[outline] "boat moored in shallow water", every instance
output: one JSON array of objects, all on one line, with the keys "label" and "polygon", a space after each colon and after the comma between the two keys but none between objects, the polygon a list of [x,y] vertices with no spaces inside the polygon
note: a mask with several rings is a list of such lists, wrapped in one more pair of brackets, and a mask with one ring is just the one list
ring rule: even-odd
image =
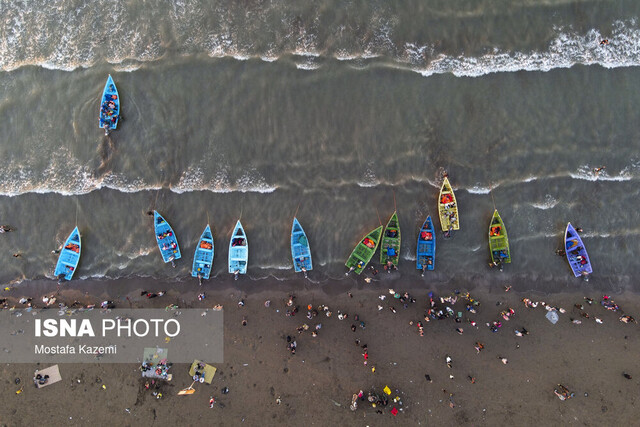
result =
[{"label": "boat moored in shallow water", "polygon": [[212,233],[209,225],[207,225],[204,230],[198,242],[195,250],[192,271],[192,277],[198,277],[200,281],[203,279],[209,279],[214,257],[214,243]]},{"label": "boat moored in shallow water", "polygon": [[422,226],[418,235],[416,266],[417,269],[422,271],[422,276],[426,270],[435,270],[435,258],[436,244],[434,227],[430,216],[428,216]]},{"label": "boat moored in shallow water", "polygon": [[291,246],[292,258],[295,272],[303,272],[306,278],[308,271],[313,270],[311,254],[308,240],[306,234],[303,229],[298,220],[294,217],[292,226],[291,237]]},{"label": "boat moored in shallow water", "polygon": [[490,223],[488,235],[489,239],[489,243],[490,255],[493,265],[499,265],[502,271],[502,263],[511,263],[511,257],[507,232],[503,221],[496,208],[494,212]]},{"label": "boat moored in shallow water", "polygon": [[349,272],[353,271],[357,274],[361,274],[364,269],[374,255],[380,241],[383,227],[380,226],[369,232],[356,246],[345,264],[349,268]]},{"label": "boat moored in shallow water", "polygon": [[380,256],[380,262],[389,273],[393,268],[397,268],[399,260],[401,243],[401,235],[397,213],[395,211],[390,218],[385,228],[382,238]]},{"label": "boat moored in shallow water", "polygon": [[66,240],[62,249],[61,249],[54,273],[57,278],[61,281],[68,281],[72,279],[80,259],[81,249],[81,238],[77,225]]},{"label": "boat moored in shallow water", "polygon": [[238,220],[232,234],[229,245],[228,264],[228,269],[229,273],[234,274],[235,279],[237,280],[239,274],[246,274],[248,263],[248,243],[246,235],[241,223],[240,220]]},{"label": "boat moored in shallow water", "polygon": [[440,192],[438,202],[438,211],[442,230],[448,238],[452,230],[459,230],[460,226],[459,224],[458,207],[454,192],[447,177],[445,176]]},{"label": "boat moored in shallow water", "polygon": [[578,233],[569,221],[566,228],[564,239],[566,256],[575,277],[579,277],[581,276],[587,279],[589,274],[593,272],[591,263],[583,243]]},{"label": "boat moored in shallow water", "polygon": [[116,130],[120,115],[120,98],[116,87],[111,75],[109,75],[102,94],[99,116],[99,127],[105,129],[105,134],[109,134],[109,130]]},{"label": "boat moored in shallow water", "polygon": [[181,258],[181,255],[177,239],[173,230],[169,224],[158,212],[154,210],[154,229],[156,240],[164,262],[166,263],[171,262],[175,268],[173,261]]}]

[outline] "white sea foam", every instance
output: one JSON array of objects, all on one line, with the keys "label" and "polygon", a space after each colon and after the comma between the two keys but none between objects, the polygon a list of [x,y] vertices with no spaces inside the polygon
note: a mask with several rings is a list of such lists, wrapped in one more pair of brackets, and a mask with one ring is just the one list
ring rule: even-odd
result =
[{"label": "white sea foam", "polygon": [[[123,252],[117,251],[116,250],[115,255],[119,257],[125,257],[131,260],[147,256],[153,252],[154,248],[153,247],[151,248],[141,248],[136,252]],[[124,264],[125,266],[128,264]]]},{"label": "white sea foam", "polygon": [[616,175],[609,175],[609,172],[605,169],[596,174],[594,167],[587,165],[580,166],[576,172],[569,173],[569,176],[574,179],[578,179],[590,181],[629,181],[639,174],[637,172],[633,173],[635,169],[639,169],[634,164],[626,167]]},{"label": "white sea foam", "polygon": [[381,184],[381,181],[376,177],[375,172],[374,172],[372,167],[369,167],[365,173],[362,180],[359,180],[357,183],[358,186],[367,188],[371,187],[375,187]]},{"label": "white sea foam", "polygon": [[473,194],[489,194],[492,190],[492,188],[488,187],[484,187],[476,185],[476,186],[466,189],[467,192]]},{"label": "white sea foam", "polygon": [[292,264],[269,264],[267,265],[260,265],[256,266],[254,265],[251,267],[255,268],[258,268],[264,270],[293,270],[293,268]]},{"label": "white sea foam", "polygon": [[277,190],[277,186],[269,185],[261,174],[257,170],[253,169],[247,171],[233,181],[226,169],[219,170],[215,176],[207,181],[205,174],[201,167],[191,167],[183,173],[178,184],[171,187],[172,191],[179,193],[204,190],[219,193],[227,193],[235,191],[244,192],[271,193]]},{"label": "white sea foam", "polygon": [[321,66],[320,64],[312,62],[313,61],[305,61],[307,62],[300,63],[296,63],[296,67],[297,69],[306,70],[316,70],[320,68]]},{"label": "white sea foam", "polygon": [[[4,21],[0,23],[0,70],[8,71],[29,65],[67,71],[106,63],[114,65],[119,71],[133,71],[146,62],[159,60],[168,54],[193,55],[204,53],[217,58],[228,57],[243,61],[256,57],[271,62],[288,55],[318,58],[322,56],[348,62],[352,66],[365,65],[362,60],[383,57],[382,64],[390,67],[409,69],[426,76],[448,73],[458,76],[475,77],[497,72],[542,71],[571,67],[577,64],[601,66],[607,68],[640,66],[640,30],[635,19],[613,22],[611,33],[606,35],[611,44],[601,47],[600,42],[605,36],[595,29],[580,34],[569,27],[554,27],[555,36],[545,49],[537,51],[511,51],[499,46],[478,57],[440,53],[438,45],[399,40],[396,31],[401,22],[391,11],[378,10],[362,29],[368,36],[360,38],[346,25],[338,26],[335,31],[345,43],[334,43],[319,37],[322,20],[318,15],[309,21],[287,14],[273,30],[277,37],[265,47],[254,45],[252,33],[261,27],[238,27],[246,23],[240,17],[236,23],[229,6],[218,6],[208,11],[207,4],[171,2],[166,22],[153,14],[136,16],[136,26],[130,25],[132,17],[127,4],[117,2],[100,10],[85,5],[79,7],[62,4],[57,7],[43,7],[37,0],[5,9]],[[318,66],[303,61],[294,65],[302,69],[314,69]],[[205,19],[212,12],[229,19]]]},{"label": "white sea foam", "polygon": [[557,34],[546,51],[516,52],[508,52],[496,47],[492,52],[478,57],[452,56],[437,53],[432,45],[418,46],[413,43],[406,43],[400,57],[409,64],[413,70],[427,77],[436,74],[450,73],[460,77],[477,77],[491,73],[527,71],[548,71],[560,68],[569,68],[577,64],[588,65],[600,65],[606,68],[628,67],[640,65],[640,32],[634,19],[625,22],[616,20],[612,33],[608,38],[610,45],[600,46],[600,42],[604,37],[595,28],[584,34],[577,34],[569,29],[555,28]]},{"label": "white sea foam", "polygon": [[559,202],[559,201],[549,194],[546,194],[544,202],[540,203],[532,203],[532,206],[537,209],[546,210],[554,208]]}]

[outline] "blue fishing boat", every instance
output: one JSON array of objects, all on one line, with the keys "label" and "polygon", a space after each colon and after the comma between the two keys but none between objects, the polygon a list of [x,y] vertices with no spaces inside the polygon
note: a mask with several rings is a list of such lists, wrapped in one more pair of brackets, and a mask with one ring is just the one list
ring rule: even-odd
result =
[{"label": "blue fishing boat", "polygon": [[99,127],[105,129],[105,134],[109,134],[109,130],[115,130],[117,126],[120,115],[120,100],[117,89],[111,75],[109,75],[102,94],[99,116]]},{"label": "blue fishing boat", "polygon": [[312,261],[310,249],[307,237],[297,218],[294,217],[292,226],[291,237],[291,248],[292,256],[295,272],[303,272],[306,278],[308,271],[312,270]]},{"label": "blue fishing boat", "polygon": [[238,220],[232,234],[229,245],[228,264],[228,269],[229,273],[234,274],[236,281],[239,274],[246,274],[248,261],[248,243],[245,232],[240,221]]},{"label": "blue fishing boat", "polygon": [[198,277],[200,280],[205,279],[209,279],[214,256],[214,243],[212,233],[209,225],[207,225],[202,234],[199,240],[195,251],[192,270],[192,277]]},{"label": "blue fishing boat", "polygon": [[173,261],[181,258],[181,255],[176,236],[173,230],[169,224],[158,212],[154,210],[154,227],[156,239],[163,259],[165,263],[171,262],[174,267]]},{"label": "blue fishing boat", "polygon": [[77,225],[66,240],[62,249],[61,249],[54,273],[60,282],[65,280],[67,281],[71,280],[79,262],[81,251],[81,237]]},{"label": "blue fishing boat", "polygon": [[565,244],[565,250],[568,261],[576,278],[581,276],[587,279],[588,275],[592,273],[592,267],[584,245],[578,233],[569,221],[567,225],[564,238]]},{"label": "blue fishing boat", "polygon": [[435,270],[435,256],[436,244],[434,228],[431,218],[431,216],[428,216],[422,226],[418,235],[417,248],[417,253],[416,266],[418,270],[422,270],[422,276],[426,270]]}]

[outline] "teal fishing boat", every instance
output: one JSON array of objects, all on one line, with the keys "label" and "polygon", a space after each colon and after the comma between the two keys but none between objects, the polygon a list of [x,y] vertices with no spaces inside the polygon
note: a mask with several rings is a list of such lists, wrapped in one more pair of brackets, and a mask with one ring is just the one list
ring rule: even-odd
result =
[{"label": "teal fishing boat", "polygon": [[291,237],[291,246],[292,258],[295,272],[303,272],[306,278],[308,271],[312,270],[312,259],[308,239],[303,229],[298,220],[294,217],[292,226]]},{"label": "teal fishing boat", "polygon": [[154,227],[156,239],[159,248],[163,259],[165,263],[171,262],[175,268],[173,261],[181,258],[181,255],[176,236],[173,230],[169,224],[158,212],[154,210]]},{"label": "teal fishing boat", "polygon": [[120,100],[117,89],[111,75],[109,75],[102,94],[99,116],[99,127],[104,129],[107,136],[110,130],[115,130],[119,121],[120,113]]},{"label": "teal fishing boat", "polygon": [[214,243],[212,233],[209,225],[207,225],[204,230],[199,240],[195,250],[191,276],[199,278],[201,284],[202,279],[209,279],[214,257]]},{"label": "teal fishing boat", "polygon": [[60,282],[71,280],[79,262],[81,251],[81,238],[77,225],[66,240],[59,256],[54,273]]},{"label": "teal fishing boat", "polygon": [[246,235],[241,223],[240,220],[238,220],[232,234],[229,245],[228,264],[228,269],[229,273],[234,274],[234,278],[237,280],[239,274],[246,274],[248,263],[248,243]]}]

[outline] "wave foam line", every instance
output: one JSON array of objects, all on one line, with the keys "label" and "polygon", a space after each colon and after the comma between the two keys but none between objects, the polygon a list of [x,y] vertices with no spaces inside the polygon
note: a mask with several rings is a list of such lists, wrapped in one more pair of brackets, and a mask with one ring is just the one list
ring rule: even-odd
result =
[{"label": "wave foam line", "polygon": [[[558,68],[569,68],[575,65],[599,65],[606,68],[614,68],[636,66],[640,66],[640,30],[636,24],[636,19],[625,21],[614,21],[612,35],[605,37],[597,30],[593,29],[582,35],[564,31],[560,28],[556,28],[558,35],[550,42],[548,50],[544,52],[504,52],[497,47],[490,53],[477,57],[452,56],[436,53],[432,46],[420,46],[410,43],[404,45],[404,61],[414,65],[411,69],[425,76],[450,73],[458,77],[477,77],[492,73],[504,72],[537,71],[547,72]],[[425,67],[421,66],[429,56],[435,57]],[[604,38],[609,40],[609,45],[599,45]]]},{"label": "wave foam line", "polygon": [[[373,61],[383,66],[411,70],[425,76],[449,73],[459,77],[477,77],[492,73],[528,71],[548,71],[580,65],[598,65],[607,68],[640,66],[640,30],[635,19],[613,22],[611,34],[604,36],[595,28],[581,35],[568,28],[555,28],[556,35],[545,51],[509,51],[497,46],[491,51],[480,56],[451,55],[437,52],[435,44],[422,45],[418,42],[395,42],[394,23],[386,23],[374,31],[375,36],[370,43],[353,49],[333,48],[325,41],[317,38],[315,27],[307,28],[301,37],[296,32],[290,35],[299,41],[293,46],[286,42],[279,45],[271,44],[260,53],[250,44],[244,44],[222,29],[202,39],[184,36],[180,31],[193,31],[189,26],[177,28],[176,52],[183,57],[205,54],[213,58],[234,58],[240,62],[255,58],[269,63],[287,57],[317,59],[325,58],[352,65]],[[86,28],[86,23],[80,22],[75,34],[53,34],[50,39],[59,41],[46,46],[27,34],[33,22],[22,16],[8,18],[0,28],[7,36],[0,44],[0,70],[11,71],[24,66],[39,66],[50,69],[70,71],[106,63],[117,66],[124,71],[132,71],[149,62],[160,60],[169,52],[159,33],[150,30],[147,35],[116,26],[118,44],[105,49],[100,39],[103,33],[94,34]],[[316,61],[292,61],[297,68],[310,70],[320,67]],[[610,40],[608,45],[599,45],[603,38]],[[127,18],[123,11],[118,11],[120,18]],[[67,27],[60,27],[59,31],[68,31]]]}]

